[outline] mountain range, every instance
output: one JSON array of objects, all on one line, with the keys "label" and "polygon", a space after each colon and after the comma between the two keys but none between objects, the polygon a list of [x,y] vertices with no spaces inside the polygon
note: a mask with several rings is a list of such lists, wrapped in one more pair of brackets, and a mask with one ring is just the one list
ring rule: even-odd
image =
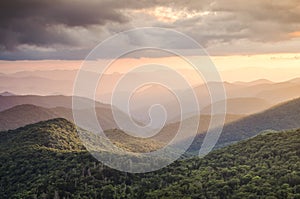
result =
[{"label": "mountain range", "polygon": [[[265,111],[248,116],[233,114],[227,114],[222,134],[217,144],[216,148],[251,137],[264,130],[280,130],[285,129],[300,128],[300,119],[299,115],[300,99],[297,99],[280,104]],[[21,99],[26,99],[23,101],[42,105],[53,108],[47,108],[30,104],[18,105],[0,112],[0,131],[15,129],[32,123],[57,118],[64,118],[70,121],[73,121],[72,109],[68,108],[70,100],[70,97],[60,96],[52,96],[48,97],[38,96],[8,96],[16,100],[9,100],[10,104],[1,104],[2,107],[7,107],[13,104],[23,103]],[[104,130],[111,130],[119,128],[108,105],[100,104],[96,109],[96,112],[99,123]],[[191,146],[190,151],[197,151],[200,146],[211,121],[211,115],[201,115],[200,118],[198,130],[198,134],[192,146]],[[180,122],[172,122],[165,125],[153,139],[163,143],[169,142],[171,138],[173,138],[179,128]],[[89,119],[86,117],[85,125],[89,125]],[[65,107],[60,107],[56,105],[65,105]],[[7,97],[0,97],[0,100]],[[84,113],[86,110],[79,110]],[[125,113],[119,112],[120,115]],[[191,120],[192,117],[187,120]]]},{"label": "mountain range", "polygon": [[[227,97],[229,99],[228,106],[228,114],[249,115],[269,108],[280,103],[299,97],[300,82],[298,77],[293,79],[280,82],[273,82],[263,79],[247,82],[208,82],[207,84],[193,85],[192,88],[195,92],[201,109],[204,114],[210,114],[209,111],[211,104],[210,95],[207,89],[208,84],[212,89],[212,93],[216,86],[224,85]],[[25,71],[9,74],[0,74],[0,91],[16,93],[16,95],[72,95],[73,86],[76,76],[76,70],[54,70],[50,71]],[[158,87],[157,84],[149,84],[148,86],[135,92],[132,96],[132,116],[139,120],[146,123],[149,119],[147,114],[145,114],[148,110],[150,105],[157,102],[165,106],[168,113],[167,122],[173,122],[179,118],[179,111],[173,107],[178,107],[177,101],[172,94],[164,89]],[[105,74],[101,79],[96,94],[96,100],[105,103],[110,103],[111,101],[113,87],[118,81],[122,77],[122,73],[114,73],[110,74]],[[164,79],[171,78],[163,72],[152,71],[149,73],[131,74],[129,85],[142,80],[149,76],[154,75]],[[117,91],[121,95],[115,100],[124,101],[129,91],[125,89]],[[184,94],[186,90],[191,88],[185,88],[178,84],[178,87],[173,89],[180,93]],[[196,110],[189,110],[183,114],[192,116],[200,113],[194,111]],[[237,101],[245,106],[232,107],[230,101]],[[124,107],[116,107],[125,113]],[[189,104],[189,99],[185,99],[185,103]],[[35,104],[39,106],[44,106],[41,104]],[[24,102],[25,105],[30,102]],[[220,102],[213,102],[218,104]]]}]

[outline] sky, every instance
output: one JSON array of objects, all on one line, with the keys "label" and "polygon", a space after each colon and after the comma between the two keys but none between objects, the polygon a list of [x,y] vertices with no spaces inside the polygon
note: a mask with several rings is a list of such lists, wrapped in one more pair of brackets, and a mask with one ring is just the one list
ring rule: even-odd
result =
[{"label": "sky", "polygon": [[[181,32],[191,37],[204,47],[219,70],[246,69],[250,67],[257,68],[261,67],[279,69],[287,71],[299,71],[300,57],[300,0],[287,0],[283,1],[271,0],[189,0],[185,1],[173,0],[92,0],[87,1],[71,0],[2,0],[0,6],[0,73],[8,73],[23,70],[75,69],[79,67],[81,62],[96,45],[114,34],[134,28],[145,27],[156,27],[167,28]],[[121,67],[129,61],[140,61],[142,57],[129,57],[124,60]],[[273,80],[277,82],[290,76],[285,76],[281,78],[277,75]],[[151,41],[155,39],[156,35],[147,35],[147,40]],[[184,48],[184,45],[180,46],[174,44],[174,48]],[[152,57],[152,59],[164,59],[165,57]],[[130,40],[129,43],[139,42],[139,40]],[[143,55],[143,60],[147,59],[147,55]],[[228,77],[227,81],[235,80]],[[291,78],[296,74],[291,72]]]}]

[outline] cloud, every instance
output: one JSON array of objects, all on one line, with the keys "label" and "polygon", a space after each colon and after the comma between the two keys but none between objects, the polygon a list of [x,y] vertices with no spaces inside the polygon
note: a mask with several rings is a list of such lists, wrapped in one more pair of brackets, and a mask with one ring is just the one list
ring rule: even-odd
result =
[{"label": "cloud", "polygon": [[212,28],[217,28],[212,34],[217,34],[219,30],[227,35],[240,32],[241,34],[235,34],[237,39],[244,38],[254,41],[271,42],[281,41],[290,39],[288,33],[300,30],[300,5],[298,0],[276,1],[269,1],[253,0],[249,1],[233,0],[215,0],[206,5],[200,5],[195,1],[190,1],[187,5],[190,10],[195,10],[202,11],[204,6],[206,10],[214,14],[212,17],[209,16],[204,20],[205,30],[208,30]]},{"label": "cloud", "polygon": [[[97,44],[112,34],[135,27],[150,26],[155,26],[169,28],[185,33],[193,38],[209,50],[211,54],[243,53],[260,53],[261,49],[265,52],[286,52],[295,51],[295,47],[290,42],[298,44],[300,25],[300,5],[298,0],[272,1],[253,0],[249,1],[233,0],[188,0],[184,1],[178,0],[91,0],[87,1],[73,0],[2,0],[0,4],[0,59],[82,59]],[[182,43],[171,42],[176,47],[186,48]],[[149,35],[147,39],[154,41],[156,35]],[[131,39],[132,44],[140,41],[137,39]],[[252,47],[247,51],[247,45]],[[272,45],[278,46],[272,49]],[[234,46],[234,49],[227,49]],[[279,48],[284,45],[284,49]]]},{"label": "cloud", "polygon": [[71,27],[74,29],[80,27],[88,29],[94,25],[103,25],[110,22],[117,23],[124,23],[127,21],[126,17],[119,12],[114,6],[108,3],[99,1],[84,1],[74,0],[70,1],[66,0],[45,0],[41,1],[37,0],[9,0],[9,1],[0,1],[0,42],[5,50],[13,50],[20,45],[25,44],[41,46],[49,46],[57,44],[68,45],[73,46],[77,44],[76,38],[70,36],[68,31]]}]

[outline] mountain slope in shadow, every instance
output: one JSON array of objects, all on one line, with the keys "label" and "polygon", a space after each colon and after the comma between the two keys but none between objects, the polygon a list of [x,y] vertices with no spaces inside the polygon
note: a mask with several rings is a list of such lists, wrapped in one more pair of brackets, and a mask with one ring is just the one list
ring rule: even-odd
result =
[{"label": "mountain slope in shadow", "polygon": [[[227,114],[233,114],[248,115],[256,113],[262,111],[271,107],[272,105],[265,100],[264,99],[256,98],[244,97],[246,98],[235,98],[227,99],[227,103],[226,110]],[[209,114],[211,111],[212,105],[210,105],[205,107],[200,111],[205,114]],[[224,102],[217,102],[213,105],[215,106],[217,111],[222,109],[221,107],[223,106]],[[220,114],[222,113],[217,113]]]},{"label": "mountain slope in shadow", "polygon": [[[29,104],[22,104],[8,109],[0,112],[0,131],[8,130],[12,130],[26,125],[36,123],[38,122],[56,118],[64,118],[70,121],[73,121],[73,116],[72,109],[63,107],[47,108],[42,107]],[[112,111],[110,108],[102,107],[96,107],[95,109],[98,121],[101,126],[103,130],[113,129],[119,126],[115,123]],[[82,109],[77,112],[84,114],[88,114],[88,109]],[[119,114],[125,117],[125,115],[122,111],[114,110]],[[86,120],[83,122],[88,123],[90,118],[83,118]]]},{"label": "mountain slope in shadow", "polygon": [[49,108],[45,108],[29,104],[25,104],[23,105],[18,105],[9,109],[0,112],[0,131],[10,130],[14,129],[30,124],[36,123],[42,121],[51,119],[59,117],[62,117],[67,119],[70,120],[72,119],[72,114],[69,109],[63,108],[64,107],[59,107],[51,109]]},{"label": "mountain slope in shadow", "polygon": [[[294,100],[283,103],[269,109],[260,113],[254,114],[228,124],[224,126],[222,133],[217,143],[216,148],[228,145],[232,143],[247,139],[258,134],[262,131],[267,130],[279,130],[300,128],[300,98]],[[206,134],[200,134],[195,140],[190,149],[190,151],[197,151],[201,145],[204,138]]]},{"label": "mountain slope in shadow", "polygon": [[[114,115],[118,115],[122,120],[128,121],[128,115],[116,107],[86,98],[82,97],[74,97],[77,104],[73,109],[72,104],[72,96],[54,95],[47,96],[29,95],[22,96],[0,96],[0,112],[11,108],[15,106],[27,104],[33,105],[49,109],[54,113],[55,117],[50,118],[60,117],[65,118],[71,121],[73,120],[73,114],[75,110],[77,116],[81,114],[81,123],[82,127],[86,127],[94,125],[90,118],[94,116],[94,111],[95,109],[98,121],[100,125],[103,130],[118,128],[118,126],[115,121]],[[143,125],[138,118],[132,118],[137,124]],[[11,128],[2,128],[2,130],[9,129],[13,129]],[[7,125],[8,127],[14,122],[8,122],[11,123]],[[11,125],[15,128],[16,125]],[[41,119],[36,122],[44,120]],[[29,124],[28,122],[24,125]],[[20,125],[16,127],[21,127]]]},{"label": "mountain slope in shadow", "polygon": [[[167,124],[163,127],[159,133],[154,136],[153,135],[153,139],[165,142],[170,142],[176,135],[177,131],[178,131],[180,126],[180,122],[172,122],[174,123]],[[186,122],[189,124],[190,122],[194,123],[198,122],[198,128],[197,133],[200,134],[205,132],[208,130],[211,120],[211,115],[206,115],[202,114],[204,115],[200,115],[200,119],[201,120],[197,121],[198,118],[194,116],[184,120],[181,122]],[[246,116],[242,115],[227,114],[225,117],[225,124],[238,120]],[[186,131],[191,131],[191,129],[187,129]]]}]

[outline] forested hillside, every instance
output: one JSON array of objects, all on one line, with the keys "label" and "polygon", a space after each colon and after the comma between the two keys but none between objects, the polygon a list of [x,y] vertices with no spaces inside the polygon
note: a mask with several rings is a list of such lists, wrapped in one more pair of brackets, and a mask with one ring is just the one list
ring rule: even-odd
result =
[{"label": "forested hillside", "polygon": [[300,130],[289,131],[274,133],[265,133],[254,138],[212,152],[203,158],[195,158],[177,161],[168,167],[158,171],[144,174],[130,174],[121,172],[108,168],[93,158],[85,149],[76,135],[75,129],[73,124],[63,119],[56,119],[31,125],[12,131],[0,132],[0,198],[139,198],[300,198]]}]

